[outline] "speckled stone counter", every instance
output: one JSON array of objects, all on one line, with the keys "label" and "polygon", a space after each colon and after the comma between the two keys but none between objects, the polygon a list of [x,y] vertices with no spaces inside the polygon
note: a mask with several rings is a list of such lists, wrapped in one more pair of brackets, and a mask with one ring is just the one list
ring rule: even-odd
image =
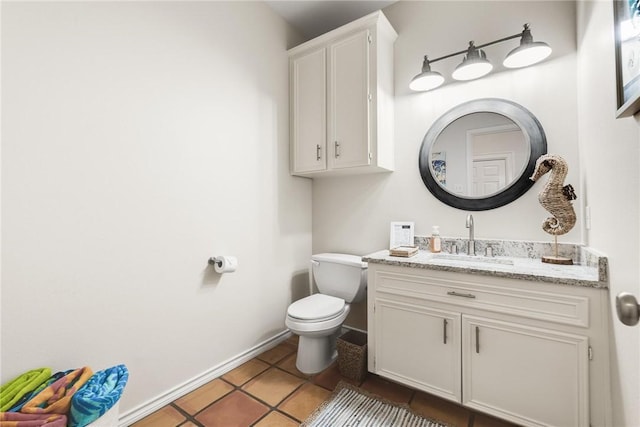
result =
[{"label": "speckled stone counter", "polygon": [[483,275],[552,283],[563,285],[569,285],[599,288],[608,288],[607,267],[606,258],[589,251],[590,258],[588,265],[561,265],[542,263],[540,259],[533,258],[498,256],[494,257],[474,256],[441,253],[435,254],[425,250],[420,250],[417,255],[409,258],[390,256],[388,250],[383,250],[362,257],[365,262],[434,270]]}]

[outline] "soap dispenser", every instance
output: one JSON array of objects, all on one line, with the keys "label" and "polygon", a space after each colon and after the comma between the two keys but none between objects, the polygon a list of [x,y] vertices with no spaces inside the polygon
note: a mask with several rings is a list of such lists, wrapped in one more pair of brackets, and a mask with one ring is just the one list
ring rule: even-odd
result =
[{"label": "soap dispenser", "polygon": [[429,243],[431,253],[437,253],[441,252],[441,241],[439,229],[439,226],[433,226],[432,233]]}]

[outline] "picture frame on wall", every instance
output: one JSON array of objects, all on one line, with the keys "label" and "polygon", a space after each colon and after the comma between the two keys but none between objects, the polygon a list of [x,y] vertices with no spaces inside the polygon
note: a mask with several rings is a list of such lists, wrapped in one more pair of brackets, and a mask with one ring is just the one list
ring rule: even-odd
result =
[{"label": "picture frame on wall", "polygon": [[614,25],[616,72],[617,107],[616,117],[619,118],[631,116],[640,110],[640,0],[613,0],[614,14]]},{"label": "picture frame on wall", "polygon": [[432,168],[436,179],[441,185],[446,187],[446,152],[434,152],[431,156]]}]

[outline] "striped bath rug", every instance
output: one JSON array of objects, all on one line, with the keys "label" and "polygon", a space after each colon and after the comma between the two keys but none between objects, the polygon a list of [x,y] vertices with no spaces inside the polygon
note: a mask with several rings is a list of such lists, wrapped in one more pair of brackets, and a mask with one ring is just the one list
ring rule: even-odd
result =
[{"label": "striped bath rug", "polygon": [[375,396],[344,382],[340,382],[331,397],[318,408],[300,427],[377,427],[381,426],[388,427],[448,427],[448,425],[423,417],[414,413],[405,405],[397,404]]}]

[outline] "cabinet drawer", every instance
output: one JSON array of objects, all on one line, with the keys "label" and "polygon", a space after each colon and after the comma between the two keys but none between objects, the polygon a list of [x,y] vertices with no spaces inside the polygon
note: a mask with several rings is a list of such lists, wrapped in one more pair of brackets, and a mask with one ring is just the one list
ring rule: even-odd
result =
[{"label": "cabinet drawer", "polygon": [[589,327],[589,298],[585,296],[527,290],[509,287],[509,280],[493,278],[491,284],[474,282],[472,276],[465,275],[462,280],[458,278],[452,279],[376,270],[374,279],[369,282],[375,284],[375,291],[378,296],[389,296],[394,295],[400,298],[410,298],[414,303],[433,301],[522,317],[587,328]]}]

